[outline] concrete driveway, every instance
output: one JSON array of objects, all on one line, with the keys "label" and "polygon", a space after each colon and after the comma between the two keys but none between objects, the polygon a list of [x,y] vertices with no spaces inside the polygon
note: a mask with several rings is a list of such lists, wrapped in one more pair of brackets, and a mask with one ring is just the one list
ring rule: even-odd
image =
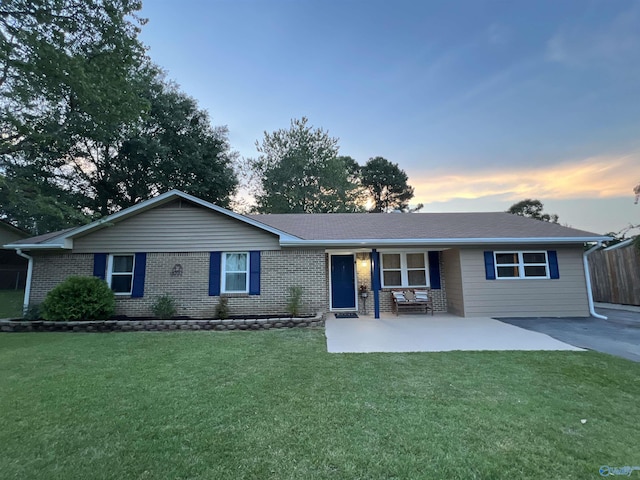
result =
[{"label": "concrete driveway", "polygon": [[377,320],[371,317],[363,317],[355,319],[336,319],[330,314],[326,321],[327,350],[331,353],[407,352],[436,352],[458,350],[569,350],[580,351],[581,349],[552,338],[548,335],[521,328],[489,318],[462,318],[451,315],[424,316],[420,315],[385,316]]},{"label": "concrete driveway", "polygon": [[561,341],[580,347],[614,355],[634,361],[640,362],[640,311],[630,311],[607,308],[596,308],[596,312],[608,317],[608,320],[603,320],[592,317],[552,318],[502,318],[501,321],[511,325],[518,326],[533,331],[547,334]]}]

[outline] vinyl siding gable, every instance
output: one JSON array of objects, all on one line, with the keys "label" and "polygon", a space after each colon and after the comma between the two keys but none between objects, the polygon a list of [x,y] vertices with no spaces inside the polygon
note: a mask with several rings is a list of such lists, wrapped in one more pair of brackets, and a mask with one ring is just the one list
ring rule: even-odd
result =
[{"label": "vinyl siding gable", "polygon": [[127,253],[139,251],[148,252],[200,252],[204,251],[273,250],[280,250],[278,236],[224,215],[186,202],[175,201],[149,210],[81,237],[74,239],[73,253],[96,253],[100,252],[119,253]]}]

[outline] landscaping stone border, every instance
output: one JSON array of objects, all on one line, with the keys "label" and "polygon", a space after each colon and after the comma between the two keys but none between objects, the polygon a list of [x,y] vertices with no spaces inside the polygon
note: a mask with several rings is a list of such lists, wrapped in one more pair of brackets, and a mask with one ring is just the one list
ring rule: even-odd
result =
[{"label": "landscaping stone border", "polygon": [[320,313],[314,317],[298,318],[285,317],[275,318],[208,320],[122,320],[58,322],[42,321],[0,320],[0,332],[112,332],[135,331],[165,331],[188,330],[260,330],[288,328],[320,327],[324,326],[325,320],[324,315]]}]

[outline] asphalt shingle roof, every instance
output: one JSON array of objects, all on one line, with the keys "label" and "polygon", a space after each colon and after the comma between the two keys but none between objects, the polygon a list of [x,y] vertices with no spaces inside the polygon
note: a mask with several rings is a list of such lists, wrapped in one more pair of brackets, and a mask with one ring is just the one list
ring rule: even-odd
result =
[{"label": "asphalt shingle roof", "polygon": [[248,215],[248,217],[277,229],[306,240],[391,239],[505,238],[542,238],[597,237],[602,235],[502,212],[474,212],[470,213],[382,213],[347,214],[276,214]]}]

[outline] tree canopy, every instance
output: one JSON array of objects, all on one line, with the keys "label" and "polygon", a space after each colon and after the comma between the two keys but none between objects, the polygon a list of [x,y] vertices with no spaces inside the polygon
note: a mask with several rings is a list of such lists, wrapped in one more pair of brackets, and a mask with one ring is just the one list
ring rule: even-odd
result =
[{"label": "tree canopy", "polygon": [[357,182],[358,165],[352,158],[339,156],[338,139],[331,137],[323,129],[310,126],[306,117],[299,119],[293,119],[289,129],[280,129],[271,133],[265,131],[263,140],[255,143],[260,157],[249,161],[249,165],[256,179],[255,196],[257,204],[255,210],[260,213],[328,213],[360,211],[358,180]]},{"label": "tree canopy", "polygon": [[509,213],[521,216],[532,218],[543,221],[554,223],[558,223],[559,215],[544,213],[543,211],[544,207],[543,203],[535,199],[526,199],[512,205],[507,211]]},{"label": "tree canopy", "polygon": [[138,0],[5,0],[0,6],[0,193],[1,216],[35,233],[68,226],[113,212],[172,188],[178,188],[226,207],[238,181],[233,168],[234,155],[229,146],[226,127],[212,128],[207,112],[199,109],[197,103],[165,79],[161,70],[148,59],[137,36],[144,21],[137,16],[142,3]]},{"label": "tree canopy", "polygon": [[393,163],[382,157],[375,157],[370,159],[361,169],[361,182],[363,187],[368,193],[372,201],[373,205],[370,211],[375,213],[384,212],[388,212],[394,210],[407,211],[409,202],[414,196],[414,189],[408,183],[408,177],[404,170],[400,169],[397,163]]}]

